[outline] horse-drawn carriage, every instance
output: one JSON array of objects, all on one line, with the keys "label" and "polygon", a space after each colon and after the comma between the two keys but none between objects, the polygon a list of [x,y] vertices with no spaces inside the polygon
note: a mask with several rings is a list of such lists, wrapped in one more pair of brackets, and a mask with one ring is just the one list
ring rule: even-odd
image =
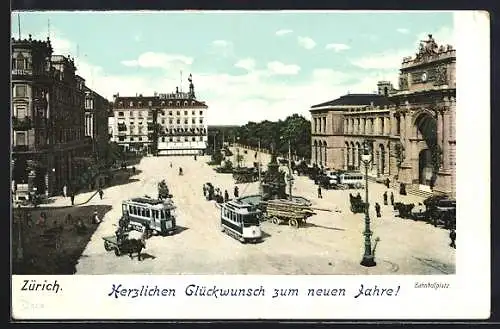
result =
[{"label": "horse-drawn carriage", "polygon": [[162,181],[158,183],[158,199],[162,200],[165,199],[172,198],[172,194],[170,194],[169,189],[164,179]]},{"label": "horse-drawn carriage", "polygon": [[130,239],[129,235],[127,230],[121,227],[115,232],[115,235],[111,236],[103,237],[104,243],[104,247],[106,251],[114,251],[116,256],[120,256],[126,254],[128,254],[131,259],[135,252],[139,261],[141,261],[141,251],[146,248],[145,235],[140,239]]},{"label": "horse-drawn carriage", "polygon": [[354,196],[351,194],[349,194],[350,198],[350,208],[353,213],[364,213],[366,209],[366,203],[364,202],[363,201],[360,195]]},{"label": "horse-drawn carriage", "polygon": [[294,200],[293,201],[281,199],[273,199],[275,200],[270,200],[264,203],[263,209],[265,218],[271,220],[272,223],[278,225],[283,222],[287,223],[290,227],[298,228],[302,224],[306,222],[306,219],[310,217],[316,213],[311,209],[310,205],[304,203],[300,203]]}]

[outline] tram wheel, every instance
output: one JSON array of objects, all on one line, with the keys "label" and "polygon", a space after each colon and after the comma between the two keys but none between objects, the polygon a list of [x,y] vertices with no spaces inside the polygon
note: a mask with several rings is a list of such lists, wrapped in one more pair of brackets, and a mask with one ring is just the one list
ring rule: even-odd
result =
[{"label": "tram wheel", "polygon": [[121,254],[120,250],[118,249],[120,248],[116,248],[115,247],[114,252],[116,256],[120,256]]},{"label": "tram wheel", "polygon": [[276,217],[274,217],[276,216],[272,217],[272,222],[273,224],[278,225],[280,224],[280,220]]},{"label": "tram wheel", "polygon": [[289,222],[289,226],[296,228],[298,228],[298,221],[295,219],[290,219]]},{"label": "tram wheel", "polygon": [[105,240],[104,245],[106,251],[111,251],[112,248],[110,244],[106,241]]}]

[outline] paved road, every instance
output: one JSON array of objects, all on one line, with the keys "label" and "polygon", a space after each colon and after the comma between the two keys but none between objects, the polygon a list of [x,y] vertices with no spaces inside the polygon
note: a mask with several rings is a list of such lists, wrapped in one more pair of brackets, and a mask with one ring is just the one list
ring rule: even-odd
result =
[{"label": "paved road", "polygon": [[[105,199],[94,198],[88,204],[109,204],[114,207],[107,215],[87,246],[77,265],[77,274],[311,274],[432,274],[455,273],[455,250],[448,246],[448,232],[424,223],[393,218],[391,206],[382,206],[382,218],[377,218],[372,213],[374,237],[381,237],[376,250],[377,267],[365,268],[359,265],[363,251],[363,215],[351,213],[348,208],[348,191],[323,191],[323,199],[316,199],[316,187],[307,177],[297,177],[293,187],[294,194],[310,198],[318,208],[340,208],[341,212],[319,212],[308,220],[312,225],[296,230],[284,225],[276,226],[267,222],[263,222],[264,242],[255,245],[243,244],[220,232],[218,210],[213,203],[203,199],[202,183],[210,181],[217,187],[228,190],[231,196],[234,185],[231,175],[217,173],[207,165],[208,157],[199,157],[197,161],[190,157],[145,157],[137,167],[141,171],[139,175],[132,177],[140,180],[131,183],[105,189]],[[121,212],[121,201],[128,198],[145,195],[156,196],[156,183],[162,179],[166,179],[178,209],[178,225],[182,227],[179,233],[173,236],[150,238],[147,242],[146,259],[140,262],[127,256],[117,257],[112,253],[104,250],[102,237],[113,234]],[[371,202],[381,201],[384,187],[373,182],[370,186]],[[240,185],[240,195],[258,193],[258,183]],[[244,161],[249,164],[254,160],[254,151],[249,151]],[[416,197],[406,196],[403,201],[419,201]],[[185,175],[177,176],[179,165],[183,168]],[[268,161],[268,155],[262,155],[263,164]]]}]

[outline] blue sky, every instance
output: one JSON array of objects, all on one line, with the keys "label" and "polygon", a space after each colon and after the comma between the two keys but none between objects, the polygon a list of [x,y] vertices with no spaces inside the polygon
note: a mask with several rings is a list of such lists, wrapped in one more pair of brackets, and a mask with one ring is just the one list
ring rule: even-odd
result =
[{"label": "blue sky", "polygon": [[[192,73],[198,99],[206,101],[209,108],[208,124],[230,124],[283,118],[295,112],[309,117],[308,109],[312,105],[336,98],[348,92],[355,93],[374,92],[377,80],[384,79],[393,81],[396,87],[398,71],[402,57],[414,55],[418,47],[418,42],[431,32],[439,44],[454,44],[453,13],[449,12],[257,12],[118,12],[110,13],[88,12],[20,12],[22,38],[32,34],[34,38],[46,39],[50,21],[50,36],[56,53],[75,57],[79,73],[90,87],[109,99],[118,92],[122,95],[149,94],[171,92],[180,84],[180,71],[183,72],[183,90],[187,89],[187,76]],[[18,14],[13,12],[11,36],[18,37]]]}]

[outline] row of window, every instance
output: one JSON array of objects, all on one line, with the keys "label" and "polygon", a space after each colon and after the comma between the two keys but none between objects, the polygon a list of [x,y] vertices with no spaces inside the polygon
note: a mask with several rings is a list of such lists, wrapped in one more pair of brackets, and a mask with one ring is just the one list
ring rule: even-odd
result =
[{"label": "row of window", "polygon": [[317,118],[314,118],[314,125],[313,129],[314,133],[325,133],[326,131],[326,117],[321,117]]},{"label": "row of window", "polygon": [[[179,136],[177,137],[161,137],[161,142],[174,142],[174,138],[176,142],[182,142],[180,141],[189,142],[190,140],[193,142],[200,141],[204,141],[203,136],[194,136],[190,137],[184,136],[183,138]],[[129,141],[143,141],[143,137],[132,137],[122,136],[118,136],[118,141],[122,142]]]},{"label": "row of window", "polygon": [[129,206],[129,213],[133,215],[139,216],[147,218],[162,219],[164,219],[169,216],[168,210],[166,215],[164,211],[156,210],[152,209],[152,210],[149,209],[136,206]]},{"label": "row of window", "polygon": [[[143,106],[142,100],[137,103],[138,108],[139,107]],[[129,104],[130,107],[134,107],[135,103],[132,101],[130,101]],[[184,106],[188,106],[189,103],[186,99],[183,103]],[[165,106],[167,105],[165,101],[161,101],[161,106]],[[152,101],[148,101],[148,106],[153,106],[153,102]],[[173,101],[169,101],[168,104],[168,106],[172,106],[173,105]],[[197,103],[195,101],[191,101],[191,105],[193,106]],[[180,106],[180,101],[176,101],[176,106]],[[123,102],[121,100],[119,103],[119,106],[123,106]]]},{"label": "row of window", "polygon": [[[129,111],[129,116],[132,117],[137,116],[135,117],[148,116],[152,116],[152,113],[144,111],[145,112],[137,111]],[[119,117],[123,117],[125,112],[123,111],[119,111],[118,114]],[[192,109],[191,113],[193,116],[196,115],[196,111]],[[173,111],[169,110],[171,111],[168,111],[168,115],[171,116],[173,115]],[[176,111],[176,116],[180,116],[181,111]],[[188,116],[188,111],[184,111],[184,116]],[[201,116],[203,115],[203,111],[201,110],[200,109],[199,114]],[[165,115],[165,110],[162,114],[160,111],[159,115]]]},{"label": "row of window", "polygon": [[239,214],[232,212],[225,208],[223,208],[222,211],[223,217],[224,217],[234,222],[241,224],[243,220],[242,221],[243,216],[240,214]]},{"label": "row of window", "polygon": [[[344,133],[349,134],[349,133],[368,134],[375,134],[386,135],[386,127],[385,123],[387,118],[385,117],[381,117],[376,119],[372,118],[367,118],[359,119],[361,118],[353,119],[345,119],[344,124]],[[396,116],[396,123],[395,121],[396,129],[396,134],[399,135],[400,133],[400,118]]]}]

